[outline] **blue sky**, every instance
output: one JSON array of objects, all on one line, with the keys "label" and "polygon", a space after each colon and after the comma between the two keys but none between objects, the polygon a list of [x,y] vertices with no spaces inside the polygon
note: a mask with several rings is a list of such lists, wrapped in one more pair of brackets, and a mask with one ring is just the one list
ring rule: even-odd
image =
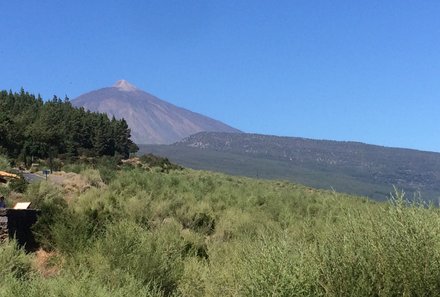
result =
[{"label": "blue sky", "polygon": [[61,1],[0,1],[0,89],[17,90],[21,87],[50,99],[54,95],[73,98],[88,91],[112,85],[116,80],[125,79],[142,89],[172,103],[223,121],[246,132],[336,140],[353,140],[382,145],[413,148],[440,152],[440,1],[391,0],[387,1],[312,1],[217,1],[211,0],[157,1]]}]

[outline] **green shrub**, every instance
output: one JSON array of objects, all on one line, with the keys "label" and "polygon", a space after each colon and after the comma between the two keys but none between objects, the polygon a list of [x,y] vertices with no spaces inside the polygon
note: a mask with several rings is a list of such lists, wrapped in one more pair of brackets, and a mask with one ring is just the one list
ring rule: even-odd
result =
[{"label": "green shrub", "polygon": [[3,243],[0,244],[0,284],[4,284],[6,278],[16,278],[24,280],[24,278],[27,278],[31,272],[31,261],[29,257],[25,254],[24,250],[20,249],[14,240],[9,242]]},{"label": "green shrub", "polygon": [[127,222],[120,222],[108,228],[107,232],[105,237],[97,243],[96,250],[99,254],[100,262],[106,263],[108,271],[107,272],[110,277],[114,274],[110,271],[122,271],[131,275],[140,281],[144,284],[155,284],[167,295],[173,292],[182,273],[183,265],[181,256],[184,246],[184,242],[180,236],[180,227],[173,222],[165,223],[153,232],[147,230],[133,223]]},{"label": "green shrub", "polygon": [[93,168],[92,167],[92,166],[88,164],[76,162],[77,163],[72,163],[64,165],[62,168],[65,172],[73,172],[78,174],[85,170]]},{"label": "green shrub", "polygon": [[422,205],[408,205],[401,197],[393,203],[376,208],[368,208],[361,211],[348,209],[337,225],[329,227],[327,236],[320,241],[316,251],[316,259],[320,267],[321,273],[318,281],[321,285],[323,292],[327,296],[434,296],[440,292],[440,215],[437,209],[427,209]]},{"label": "green shrub", "polygon": [[30,184],[26,193],[25,197],[31,201],[33,207],[40,210],[40,214],[38,217],[37,223],[33,226],[34,233],[37,240],[44,249],[51,249],[55,248],[55,244],[53,230],[53,225],[64,222],[66,218],[65,215],[67,212],[67,204],[58,188],[46,182],[42,182],[40,183]]},{"label": "green shrub", "polygon": [[0,296],[29,297],[39,297],[43,296],[54,297],[82,297],[86,296],[101,297],[105,297],[109,296],[116,297],[129,297],[133,296],[148,297],[160,297],[164,295],[159,290],[152,285],[145,285],[139,284],[134,278],[124,278],[124,284],[120,287],[113,287],[101,280],[97,275],[91,274],[89,270],[85,269],[75,272],[70,271],[65,274],[51,278],[35,277],[24,282],[10,277],[6,278],[0,289]]},{"label": "green shrub", "polygon": [[[50,236],[50,245],[44,245],[45,248],[55,248],[56,250],[68,255],[74,255],[79,252],[86,250],[97,240],[99,239],[103,232],[103,221],[95,220],[96,216],[77,213],[71,210],[63,212],[63,217],[52,224],[48,232]],[[39,229],[38,235],[42,234],[41,229]]]},{"label": "green shrub", "polygon": [[155,167],[160,168],[161,173],[162,172],[168,172],[171,170],[180,170],[184,169],[180,166],[172,163],[167,158],[156,156],[152,154],[148,154],[146,155],[142,155],[140,158],[141,163],[146,167],[150,168]]},{"label": "green shrub", "polygon": [[0,155],[0,170],[9,170],[10,168],[10,163],[7,157],[1,154]]},{"label": "green shrub", "polygon": [[237,271],[237,281],[241,283],[240,289],[241,295],[248,296],[261,296],[265,295],[276,296],[316,296],[317,294],[315,278],[318,272],[318,267],[309,260],[308,246],[291,242],[289,238],[272,238],[268,235],[255,242],[249,243],[239,250],[239,258],[235,264],[233,269]]},{"label": "green shrub", "polygon": [[98,187],[102,186],[103,182],[101,173],[100,172],[100,171],[93,169],[87,169],[83,171],[82,170],[81,175],[86,178],[87,182],[92,186],[94,187]]},{"label": "green shrub", "polygon": [[102,166],[98,166],[100,177],[105,184],[109,184],[116,176],[116,170],[108,167]]},{"label": "green shrub", "polygon": [[[284,182],[270,182],[190,170],[164,172],[137,168],[118,172],[107,186],[90,188],[65,202],[60,189],[45,182],[30,185],[24,195],[43,211],[35,230],[44,247],[53,250],[63,261],[58,275],[46,279],[33,273],[26,264],[31,257],[13,249],[0,256],[0,260],[22,268],[5,270],[0,288],[0,296],[259,296],[437,296],[440,289],[440,211],[435,208],[405,202],[401,194],[390,203],[375,203],[355,197],[326,191],[317,191]],[[100,184],[102,174],[95,169],[88,169],[82,173],[90,183]],[[22,283],[15,281],[23,276],[29,281]]]},{"label": "green shrub", "polygon": [[19,174],[20,178],[18,179],[13,179],[9,182],[9,186],[8,184],[10,190],[13,191],[20,193],[24,193],[26,191],[28,184],[28,183],[25,179],[21,174]]},{"label": "green shrub", "polygon": [[209,264],[204,260],[200,260],[199,258],[191,257],[186,259],[184,263],[184,269],[183,274],[178,283],[177,296],[185,296],[200,297],[209,296],[206,288],[207,282],[207,278],[209,274]]}]

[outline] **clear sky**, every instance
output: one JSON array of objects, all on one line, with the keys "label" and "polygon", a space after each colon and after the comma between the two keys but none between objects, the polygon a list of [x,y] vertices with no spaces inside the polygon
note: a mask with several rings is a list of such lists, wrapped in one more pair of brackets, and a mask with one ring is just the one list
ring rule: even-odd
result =
[{"label": "clear sky", "polygon": [[220,120],[246,132],[324,139],[361,141],[374,144],[413,148],[440,152],[440,1],[400,0],[361,1],[345,0],[261,1],[193,0],[74,1],[16,0],[0,2],[0,89],[18,90],[22,87],[47,99],[54,95],[72,98],[89,91],[114,84],[116,80],[125,79],[142,89],[172,103]]}]

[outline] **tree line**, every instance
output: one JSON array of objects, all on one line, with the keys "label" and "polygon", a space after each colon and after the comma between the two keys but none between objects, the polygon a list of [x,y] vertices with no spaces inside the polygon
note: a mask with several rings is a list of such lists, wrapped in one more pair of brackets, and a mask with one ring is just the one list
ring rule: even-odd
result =
[{"label": "tree line", "polygon": [[62,100],[55,95],[52,100],[44,101],[40,95],[36,96],[21,89],[21,92],[0,91],[0,154],[6,154],[11,158],[23,161],[28,164],[35,158],[74,158],[80,156],[86,156],[90,157],[119,155],[123,158],[127,158],[129,154],[137,151],[138,147],[132,142],[129,128],[125,120],[109,119],[106,114],[87,111],[83,108],[73,107],[68,98]]}]

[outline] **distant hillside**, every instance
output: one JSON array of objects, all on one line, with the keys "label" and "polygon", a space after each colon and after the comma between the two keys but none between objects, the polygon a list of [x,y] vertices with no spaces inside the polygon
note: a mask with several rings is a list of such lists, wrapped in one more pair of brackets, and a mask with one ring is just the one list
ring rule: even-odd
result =
[{"label": "distant hillside", "polygon": [[378,199],[385,199],[394,185],[399,188],[405,189],[410,196],[416,192],[420,192],[423,199],[436,199],[440,197],[440,154],[407,149],[382,147],[355,142],[345,142],[321,140],[315,140],[291,137],[282,137],[240,133],[198,133],[172,145],[164,146],[141,146],[141,152],[150,152],[168,157],[173,161],[188,167],[224,172],[232,174],[274,179],[285,179],[316,187],[328,189],[333,188],[337,191],[365,195]]},{"label": "distant hillside", "polygon": [[125,119],[131,131],[133,141],[138,144],[168,144],[173,143],[198,132],[205,131],[232,132],[241,132],[221,122],[166,102],[148,93],[138,89],[127,81],[122,80],[117,82],[113,87],[109,87],[89,92],[78,97],[71,102],[75,106],[81,106],[91,111],[98,111],[103,113],[107,113],[110,117],[115,116],[116,119]]}]

